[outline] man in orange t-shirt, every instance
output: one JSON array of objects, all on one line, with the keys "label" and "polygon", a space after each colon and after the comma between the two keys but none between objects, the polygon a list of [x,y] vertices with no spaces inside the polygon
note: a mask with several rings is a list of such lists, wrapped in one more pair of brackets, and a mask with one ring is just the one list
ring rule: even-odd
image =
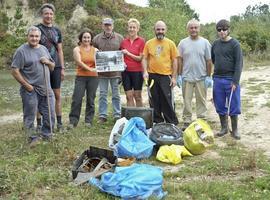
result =
[{"label": "man in orange t-shirt", "polygon": [[142,62],[144,70],[144,78],[147,79],[150,84],[153,78],[155,84],[151,87],[150,92],[152,97],[151,100],[151,105],[154,109],[154,122],[157,123],[164,122],[164,120],[168,123],[178,124],[178,120],[174,110],[174,105],[172,93],[173,88],[176,84],[177,64],[178,51],[174,42],[164,36],[167,30],[166,24],[162,21],[158,21],[155,25],[154,29],[156,37],[146,42],[143,53],[143,60]]}]

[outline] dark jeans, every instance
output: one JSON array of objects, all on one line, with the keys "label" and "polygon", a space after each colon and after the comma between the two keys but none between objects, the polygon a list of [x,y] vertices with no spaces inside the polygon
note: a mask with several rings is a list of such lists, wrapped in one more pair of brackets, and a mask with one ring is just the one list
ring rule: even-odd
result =
[{"label": "dark jeans", "polygon": [[[48,105],[47,98],[48,97],[39,95],[35,90],[29,92],[23,87],[21,87],[20,92],[22,100],[23,106],[23,118],[25,131],[28,137],[33,138],[37,137],[36,133],[34,130],[34,123],[36,116],[37,111],[39,111],[42,116],[43,120],[43,124],[42,126],[41,133],[43,137],[50,137],[51,135],[50,127],[49,122],[49,118]],[[51,89],[49,97],[51,116],[52,128],[54,127],[55,117],[55,99],[53,93]]]},{"label": "dark jeans", "polygon": [[173,97],[172,96],[172,89],[170,85],[171,80],[169,75],[165,75],[153,74],[149,74],[149,83],[151,83],[151,80],[154,79],[154,83],[151,89],[150,90],[152,97],[152,103],[154,110],[154,122],[157,123],[164,122],[164,120],[168,123],[172,123],[176,125],[179,123],[173,107],[174,101]]},{"label": "dark jeans", "polygon": [[80,118],[82,104],[82,100],[86,91],[86,103],[85,118],[85,122],[88,123],[92,123],[94,117],[95,111],[95,102],[96,92],[98,85],[98,77],[93,77],[85,76],[87,77],[81,76],[77,76],[75,80],[75,85],[73,94],[72,99],[71,110],[69,114],[69,118],[70,124],[72,124],[76,127],[78,123]]}]

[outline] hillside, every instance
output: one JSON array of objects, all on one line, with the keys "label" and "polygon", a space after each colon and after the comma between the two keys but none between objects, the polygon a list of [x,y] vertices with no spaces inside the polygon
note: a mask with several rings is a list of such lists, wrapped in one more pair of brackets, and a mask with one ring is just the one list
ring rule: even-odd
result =
[{"label": "hillside", "polygon": [[[11,59],[15,49],[25,41],[25,29],[31,25],[39,23],[40,19],[37,13],[40,6],[46,2],[52,3],[56,6],[55,20],[55,24],[61,28],[64,37],[63,41],[65,58],[66,61],[72,61],[72,50],[77,42],[77,36],[82,28],[90,28],[96,34],[101,31],[101,20],[105,17],[112,17],[115,21],[115,31],[125,35],[126,33],[126,24],[129,18],[134,17],[138,19],[141,23],[140,35],[147,40],[153,37],[153,25],[157,20],[161,20],[165,21],[168,27],[167,37],[171,38],[177,45],[181,38],[187,37],[186,28],[186,22],[192,18],[199,18],[198,14],[187,4],[185,0],[149,0],[149,7],[145,8],[135,6],[127,3],[123,0],[0,0],[0,10],[0,67],[4,68],[10,65]],[[266,60],[270,60],[268,50],[270,38],[270,18],[269,5],[264,4],[260,4],[252,7],[247,7],[246,12],[241,15],[231,17],[231,34],[240,41],[243,50],[249,59],[256,62]],[[201,35],[213,42],[216,37],[215,24],[207,24],[202,26]]]},{"label": "hillside", "polygon": [[[55,24],[60,27],[64,36],[63,45],[64,43],[64,53],[67,62],[71,56],[71,50],[77,42],[77,35],[82,28],[88,27],[96,34],[101,31],[101,19],[106,16],[112,17],[115,21],[115,31],[125,35],[126,31],[126,22],[131,17],[135,17],[141,21],[141,30],[140,34],[147,39],[153,37],[152,27],[155,21],[162,19],[168,24],[169,29],[168,36],[174,39],[178,43],[179,34],[184,36],[185,32],[185,24],[188,19],[187,13],[179,13],[172,16],[169,10],[165,12],[160,13],[160,8],[143,8],[128,4],[123,0],[79,0],[75,1],[71,0],[54,0],[50,1],[36,0],[1,0],[0,24],[0,28],[1,46],[0,50],[1,58],[0,62],[1,66],[6,66],[10,64],[10,60],[15,48],[19,46],[24,40],[24,33],[27,26],[39,23],[40,19],[37,13],[38,8],[45,2],[53,3],[56,8]],[[175,21],[180,21],[176,27],[175,25]]]}]

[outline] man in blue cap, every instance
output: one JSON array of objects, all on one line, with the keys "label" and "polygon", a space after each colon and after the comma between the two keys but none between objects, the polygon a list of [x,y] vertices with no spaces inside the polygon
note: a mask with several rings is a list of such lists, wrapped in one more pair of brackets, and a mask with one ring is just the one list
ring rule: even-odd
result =
[{"label": "man in blue cap", "polygon": [[[115,120],[119,119],[121,115],[121,104],[120,99],[119,82],[121,77],[121,73],[116,71],[117,72],[102,72],[98,73],[99,81],[99,118],[98,122],[103,123],[107,121],[108,111],[108,104],[107,100],[108,96],[108,87],[110,83],[112,93],[112,98],[113,116]],[[113,51],[120,50],[120,45],[124,37],[118,33],[114,32],[114,21],[110,18],[105,18],[102,22],[102,26],[103,32],[95,36],[93,40],[93,45],[101,51]]]}]

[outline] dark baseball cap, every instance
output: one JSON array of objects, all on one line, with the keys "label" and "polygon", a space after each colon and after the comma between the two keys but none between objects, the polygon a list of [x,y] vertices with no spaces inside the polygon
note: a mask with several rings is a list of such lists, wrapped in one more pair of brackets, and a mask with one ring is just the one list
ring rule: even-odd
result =
[{"label": "dark baseball cap", "polygon": [[102,22],[104,24],[113,25],[114,22],[113,19],[109,18],[104,18]]}]

